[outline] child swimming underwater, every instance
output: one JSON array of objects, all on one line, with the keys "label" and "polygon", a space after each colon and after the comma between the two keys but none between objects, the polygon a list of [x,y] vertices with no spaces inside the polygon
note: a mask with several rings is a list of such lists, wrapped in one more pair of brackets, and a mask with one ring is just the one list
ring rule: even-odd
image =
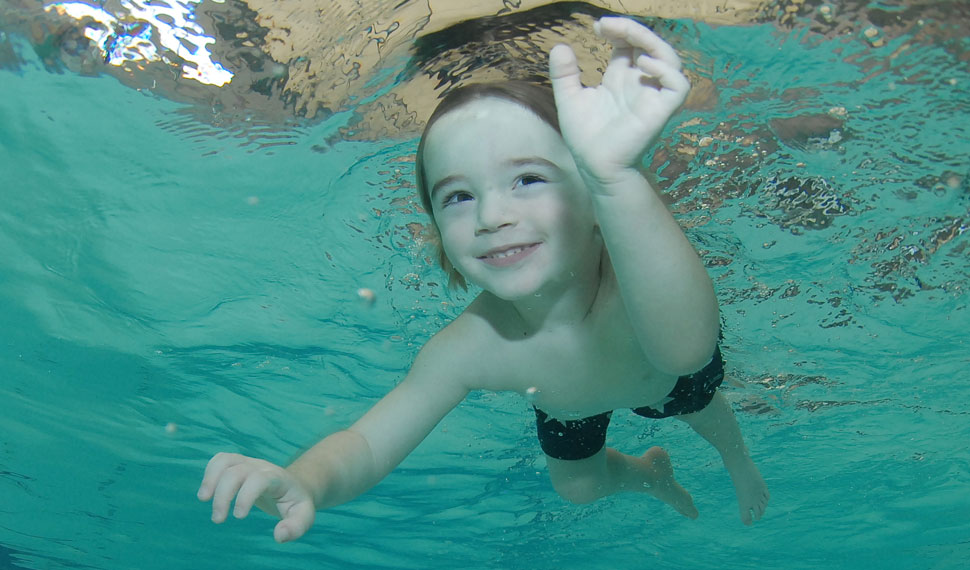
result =
[{"label": "child swimming underwater", "polygon": [[529,398],[535,407],[538,434],[555,490],[567,500],[582,504],[623,490],[650,493],[690,519],[699,515],[688,492],[676,482],[667,452],[656,446],[637,458],[603,446],[612,409],[629,408],[643,417],[678,417],[711,443],[720,453],[735,486],[741,519],[747,525],[762,517],[770,497],[763,479],[748,453],[731,408],[717,389],[723,378],[723,363],[718,349],[719,315],[712,283],[694,249],[639,168],[641,158],[683,102],[690,87],[675,51],[648,29],[626,18],[603,18],[595,30],[614,45],[611,60],[598,88],[583,88],[575,55],[568,46],[558,46],[549,53],[552,89],[514,82],[460,88],[444,99],[429,120],[419,146],[416,166],[419,192],[440,238],[442,262],[454,281],[473,283],[484,290],[459,317],[431,338],[420,351],[405,379],[349,428],[326,437],[285,468],[262,460],[229,453],[218,453],[208,464],[197,497],[212,501],[212,520],[223,523],[235,498],[234,516],[246,517],[254,504],[281,519],[273,534],[280,543],[298,538],[312,526],[316,511],[349,501],[375,485],[402,461],[471,390],[515,391]]}]

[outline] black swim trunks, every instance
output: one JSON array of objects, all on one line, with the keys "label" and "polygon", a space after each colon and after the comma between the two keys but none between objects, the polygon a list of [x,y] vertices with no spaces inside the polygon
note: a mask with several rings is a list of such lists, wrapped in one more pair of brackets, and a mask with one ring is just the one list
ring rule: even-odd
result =
[{"label": "black swim trunks", "polygon": [[[588,458],[600,451],[605,444],[606,434],[612,412],[606,412],[577,420],[560,421],[551,417],[535,407],[538,438],[542,449],[548,456],[563,460],[576,460]],[[712,400],[718,386],[722,383],[724,376],[724,362],[720,351],[717,347],[712,360],[699,371],[679,378],[675,386],[663,401],[659,409],[652,407],[635,408],[631,410],[638,415],[651,418],[662,418],[691,413],[704,409]]]}]

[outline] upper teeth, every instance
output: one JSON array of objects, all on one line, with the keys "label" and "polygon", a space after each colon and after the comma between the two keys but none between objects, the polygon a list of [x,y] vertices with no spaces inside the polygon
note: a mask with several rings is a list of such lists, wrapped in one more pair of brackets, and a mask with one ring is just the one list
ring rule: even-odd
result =
[{"label": "upper teeth", "polygon": [[488,257],[493,258],[503,258],[514,255],[524,250],[524,247],[518,247],[489,255]]}]

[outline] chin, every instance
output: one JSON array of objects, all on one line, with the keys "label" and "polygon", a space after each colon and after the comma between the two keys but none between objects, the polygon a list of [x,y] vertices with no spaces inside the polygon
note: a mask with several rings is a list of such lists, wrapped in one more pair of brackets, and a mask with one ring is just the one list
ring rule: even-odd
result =
[{"label": "chin", "polygon": [[536,284],[521,280],[503,280],[500,282],[496,279],[477,280],[469,279],[470,282],[488,292],[492,295],[504,301],[512,302],[534,297],[539,294],[539,288]]},{"label": "chin", "polygon": [[501,291],[494,290],[488,290],[494,297],[507,302],[515,302],[533,298],[539,294],[535,292]]}]

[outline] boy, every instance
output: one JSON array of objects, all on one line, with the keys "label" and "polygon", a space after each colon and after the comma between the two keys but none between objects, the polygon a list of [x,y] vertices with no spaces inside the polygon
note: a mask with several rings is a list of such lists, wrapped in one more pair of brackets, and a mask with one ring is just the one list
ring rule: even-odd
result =
[{"label": "boy", "polygon": [[235,496],[234,516],[246,517],[253,504],[281,519],[273,534],[280,543],[300,537],[312,524],[316,510],[347,502],[376,484],[404,459],[471,390],[513,390],[529,398],[536,408],[538,433],[554,487],[565,499],[582,504],[623,490],[650,493],[691,519],[698,515],[689,493],[676,482],[667,452],[655,446],[638,458],[603,447],[611,411],[625,406],[646,417],[678,416],[720,451],[736,490],[742,522],[749,524],[761,517],[768,502],[767,487],[745,448],[734,414],[717,389],[724,375],[718,347],[718,309],[711,282],[690,243],[639,169],[641,157],[685,98],[689,87],[673,49],[644,27],[626,18],[603,18],[595,30],[613,43],[613,55],[599,88],[583,88],[572,49],[559,45],[549,54],[554,100],[543,87],[514,83],[464,88],[450,93],[429,120],[419,146],[416,165],[419,192],[440,239],[441,262],[456,283],[473,282],[484,290],[469,307],[422,348],[406,378],[350,428],[326,437],[285,469],[262,460],[222,452],[209,461],[198,496],[213,501],[213,521],[223,522]]}]

